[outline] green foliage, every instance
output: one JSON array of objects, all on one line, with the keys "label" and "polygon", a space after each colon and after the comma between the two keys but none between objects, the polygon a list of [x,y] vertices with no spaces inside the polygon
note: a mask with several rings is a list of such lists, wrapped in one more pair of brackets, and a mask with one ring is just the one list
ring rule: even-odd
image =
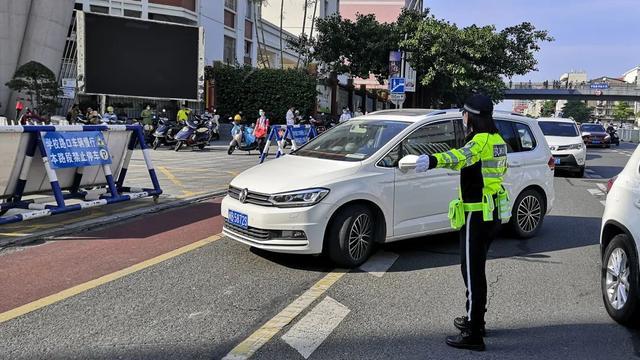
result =
[{"label": "green foliage", "polygon": [[523,75],[536,69],[537,62],[534,55],[540,48],[538,43],[553,40],[546,31],[536,30],[532,24],[525,22],[499,31],[493,26],[478,26],[474,25],[462,28],[441,19],[437,19],[427,11],[420,12],[404,10],[396,23],[400,33],[409,34],[405,40],[400,41],[400,49],[412,54],[407,60],[421,75],[419,82],[426,87],[433,105],[453,103],[461,104],[468,95],[475,91],[480,91],[488,94],[496,101],[501,100],[505,85],[502,77],[510,78],[515,75]]},{"label": "green foliage", "polygon": [[401,36],[394,23],[379,23],[373,14],[364,15],[358,14],[355,21],[344,19],[339,15],[333,15],[323,19],[317,19],[316,24],[318,35],[317,39],[309,39],[304,36],[288,41],[288,46],[296,51],[300,52],[309,62],[314,60],[323,63],[325,72],[347,73],[357,77],[368,78],[370,73],[375,75],[381,83],[388,75],[388,67],[389,51],[397,50]]},{"label": "green foliage", "polygon": [[618,121],[624,121],[631,120],[635,115],[633,108],[630,107],[627,102],[626,102],[621,101],[614,105],[613,110],[613,118]]},{"label": "green foliage", "polygon": [[41,63],[35,61],[31,61],[19,67],[10,81],[4,84],[14,91],[21,92],[29,96],[29,100],[37,114],[43,115],[52,113],[59,105],[57,98],[61,93],[53,72]]},{"label": "green foliage", "polygon": [[578,122],[588,122],[593,115],[593,108],[587,106],[584,102],[573,100],[566,102],[563,108],[563,117],[567,118],[571,118]]},{"label": "green foliage", "polygon": [[215,80],[217,109],[220,114],[231,116],[239,111],[243,111],[249,121],[254,121],[258,116],[258,109],[264,109],[272,124],[285,123],[285,116],[290,105],[299,110],[301,114],[311,114],[316,107],[316,79],[302,71],[291,69],[287,70],[275,69],[256,69],[249,67],[234,67],[218,64],[205,68],[206,78]]},{"label": "green foliage", "polygon": [[548,100],[543,103],[541,111],[541,116],[544,117],[549,117],[554,116],[556,110],[556,106],[557,102],[558,101]]}]

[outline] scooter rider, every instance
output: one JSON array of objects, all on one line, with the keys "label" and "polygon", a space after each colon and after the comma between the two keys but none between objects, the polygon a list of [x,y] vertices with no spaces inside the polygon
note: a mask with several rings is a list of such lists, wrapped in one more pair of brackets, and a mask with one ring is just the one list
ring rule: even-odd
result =
[{"label": "scooter rider", "polygon": [[423,172],[435,168],[448,168],[461,171],[460,184],[460,198],[451,202],[449,209],[449,217],[453,228],[460,229],[461,270],[466,288],[466,303],[467,315],[454,319],[454,325],[461,331],[460,335],[447,337],[446,343],[453,347],[481,351],[485,349],[483,338],[485,331],[484,318],[487,300],[487,287],[485,271],[487,252],[500,222],[508,220],[510,215],[507,194],[503,186],[503,179],[507,171],[507,146],[500,134],[492,117],[493,103],[489,97],[482,95],[473,95],[464,103],[463,120],[467,133],[466,144],[463,148],[430,155],[421,155],[416,162],[416,172]]},{"label": "scooter rider", "polygon": [[266,116],[264,110],[260,109],[259,112],[259,117],[256,121],[256,125],[254,130],[254,134],[258,141],[258,149],[261,157],[263,151],[266,144],[266,138],[268,134],[268,130],[270,125],[269,120]]}]

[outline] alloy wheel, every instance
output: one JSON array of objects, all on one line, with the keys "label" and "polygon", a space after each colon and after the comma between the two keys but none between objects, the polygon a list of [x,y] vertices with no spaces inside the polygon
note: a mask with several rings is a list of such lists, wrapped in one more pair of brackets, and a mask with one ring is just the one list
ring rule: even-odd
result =
[{"label": "alloy wheel", "polygon": [[367,214],[360,214],[353,223],[349,232],[349,240],[348,244],[349,254],[353,260],[358,261],[367,254],[367,251],[371,241],[373,233],[373,228],[370,216]]},{"label": "alloy wheel", "polygon": [[630,287],[629,282],[630,268],[627,255],[622,248],[617,248],[612,251],[607,261],[607,269],[605,282],[606,288],[607,299],[609,303],[614,309],[619,310],[623,308],[628,299]]},{"label": "alloy wheel", "polygon": [[529,233],[535,230],[539,224],[541,220],[542,216],[542,207],[539,200],[536,196],[532,195],[528,195],[523,198],[518,207],[517,212],[517,219],[518,225],[523,232]]}]

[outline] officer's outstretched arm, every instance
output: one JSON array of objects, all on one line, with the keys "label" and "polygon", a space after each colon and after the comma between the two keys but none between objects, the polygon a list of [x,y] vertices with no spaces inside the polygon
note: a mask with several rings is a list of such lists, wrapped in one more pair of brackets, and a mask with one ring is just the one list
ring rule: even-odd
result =
[{"label": "officer's outstretched arm", "polygon": [[477,135],[463,147],[459,149],[453,149],[445,152],[429,155],[429,168],[447,168],[455,170],[461,170],[461,169],[474,164],[480,160],[480,155],[482,151],[487,144],[488,140],[488,134],[483,133]]}]

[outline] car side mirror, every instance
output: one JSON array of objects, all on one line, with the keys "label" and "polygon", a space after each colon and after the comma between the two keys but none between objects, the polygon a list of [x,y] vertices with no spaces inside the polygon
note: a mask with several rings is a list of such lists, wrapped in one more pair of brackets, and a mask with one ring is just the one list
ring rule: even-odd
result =
[{"label": "car side mirror", "polygon": [[402,158],[398,163],[398,167],[400,171],[404,172],[408,172],[408,171],[416,168],[416,163],[418,159],[418,156],[414,155],[407,155]]}]

